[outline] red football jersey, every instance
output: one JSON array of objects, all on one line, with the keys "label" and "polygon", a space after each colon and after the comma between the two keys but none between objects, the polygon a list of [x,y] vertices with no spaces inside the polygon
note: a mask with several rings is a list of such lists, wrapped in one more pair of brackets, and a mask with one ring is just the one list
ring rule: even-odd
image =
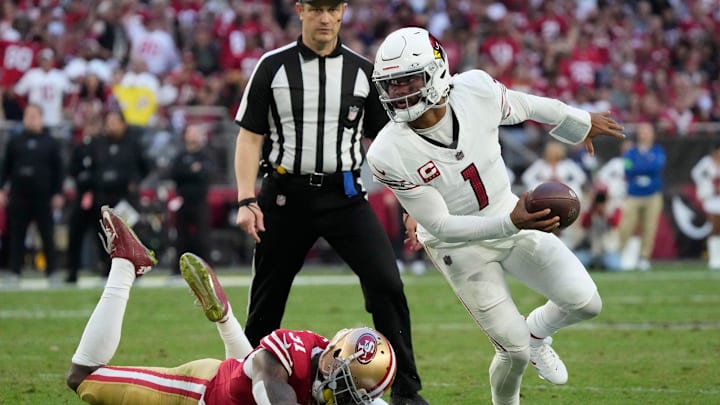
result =
[{"label": "red football jersey", "polygon": [[[294,388],[299,404],[312,404],[311,388],[314,377],[311,362],[313,355],[322,352],[330,342],[324,337],[309,331],[297,331],[278,329],[261,340],[259,347],[245,358],[251,358],[257,350],[263,349],[273,354],[285,368],[289,375],[289,384]],[[221,364],[216,375],[209,384],[204,396],[205,402],[209,404],[226,404],[249,405],[256,404],[252,394],[252,382],[247,374],[248,367],[244,364],[244,360],[236,359],[228,359]]]},{"label": "red football jersey", "polygon": [[0,85],[5,88],[12,88],[28,70],[36,66],[36,55],[43,46],[39,43],[35,42],[11,41],[0,40]]},{"label": "red football jersey", "polygon": [[248,36],[249,34],[245,27],[241,25],[235,24],[227,28],[227,30],[221,37],[221,43],[219,53],[219,65],[224,69],[239,69],[247,46]]}]

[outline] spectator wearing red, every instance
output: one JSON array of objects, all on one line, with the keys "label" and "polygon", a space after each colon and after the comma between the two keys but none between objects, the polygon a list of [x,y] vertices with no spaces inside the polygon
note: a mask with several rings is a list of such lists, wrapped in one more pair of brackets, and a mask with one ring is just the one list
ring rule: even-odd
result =
[{"label": "spectator wearing red", "polygon": [[184,52],[182,58],[182,62],[177,68],[170,73],[166,80],[166,84],[170,86],[175,96],[169,104],[177,106],[186,106],[196,104],[198,94],[204,85],[205,80],[202,74],[196,70],[196,65],[192,52]]},{"label": "spectator wearing red", "polygon": [[586,27],[578,36],[576,44],[574,44],[573,49],[569,56],[561,62],[560,67],[561,73],[568,78],[574,92],[583,87],[595,88],[596,84],[596,79],[602,68],[607,64],[608,60],[604,56],[602,50],[593,43],[592,38],[594,32]]},{"label": "spectator wearing red", "polygon": [[[569,30],[568,17],[558,12],[559,5],[555,2],[551,1],[543,1],[541,5],[541,12],[531,21],[531,28],[533,33],[544,42],[549,43],[559,40],[567,36]],[[564,10],[567,12],[570,10]]]},{"label": "spectator wearing red", "polygon": [[512,25],[512,21],[508,14],[506,9],[497,2],[493,8],[489,8],[487,17],[491,20],[490,32],[487,38],[482,42],[479,52],[481,56],[479,63],[482,68],[498,80],[502,82],[506,82],[510,80],[514,64],[521,49],[520,43],[516,37],[517,33]]},{"label": "spectator wearing red", "polygon": [[37,66],[38,54],[43,47],[43,44],[37,41],[9,40],[0,39],[0,93],[2,96],[2,107],[6,120],[19,121],[22,119],[22,104],[12,91],[13,87],[21,78],[26,73],[32,68]]},{"label": "spectator wearing red", "polygon": [[666,135],[675,136],[686,136],[694,131],[696,120],[693,110],[700,95],[699,91],[686,74],[676,73],[671,77],[671,84],[665,93],[666,99],[660,115],[660,126]]}]

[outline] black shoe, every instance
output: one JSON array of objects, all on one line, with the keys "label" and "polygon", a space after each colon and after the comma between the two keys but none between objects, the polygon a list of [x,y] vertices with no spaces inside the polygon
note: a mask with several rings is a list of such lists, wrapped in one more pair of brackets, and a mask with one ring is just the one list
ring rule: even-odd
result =
[{"label": "black shoe", "polygon": [[390,400],[390,405],[429,405],[429,403],[417,393],[407,396],[397,395],[392,392]]}]

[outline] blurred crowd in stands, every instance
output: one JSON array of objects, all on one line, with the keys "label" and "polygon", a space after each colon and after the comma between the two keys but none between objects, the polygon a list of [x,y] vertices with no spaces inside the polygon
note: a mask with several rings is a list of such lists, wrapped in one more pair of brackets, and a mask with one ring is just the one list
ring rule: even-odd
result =
[{"label": "blurred crowd in stands", "polygon": [[[120,111],[129,126],[141,132],[150,157],[170,168],[173,155],[182,149],[182,133],[189,123],[207,125],[208,143],[220,131],[219,123],[224,123],[221,151],[231,150],[237,128],[231,124],[243,90],[259,58],[265,51],[296,40],[300,31],[294,0],[5,0],[0,11],[0,139],[21,130],[24,107],[31,102],[43,108],[43,119],[54,135],[70,145],[80,144],[85,136],[101,132],[105,115]],[[612,111],[613,117],[630,128],[638,122],[652,122],[662,137],[699,137],[719,134],[720,110],[720,0],[505,0],[349,0],[341,37],[346,45],[372,60],[377,47],[386,34],[402,26],[423,26],[439,38],[448,54],[452,73],[480,67],[511,88],[559,99],[589,111]],[[505,128],[514,153],[505,159],[518,180],[533,160],[542,156],[549,140],[541,126],[528,122],[516,128]],[[572,157],[590,176],[604,162],[587,163],[579,150],[561,151],[558,158]],[[580,186],[594,198],[596,192],[590,179]]]},{"label": "blurred crowd in stands", "polygon": [[[448,53],[452,72],[481,67],[509,87],[558,98],[590,110],[612,110],[619,122],[657,122],[666,133],[684,137],[697,132],[700,123],[720,120],[720,3],[716,0],[661,0],[649,1],[557,0],[505,1],[473,0],[350,0],[341,39],[349,46],[372,60],[377,45],[389,31],[411,24],[426,27],[440,39]],[[18,100],[13,87],[29,70],[48,58],[74,86],[62,88],[68,93],[63,105],[62,118],[73,123],[76,137],[103,109],[122,108],[129,124],[183,127],[186,117],[171,114],[175,106],[222,106],[231,118],[244,85],[262,52],[295,40],[300,31],[293,0],[148,0],[18,0],[3,2],[0,12],[0,54],[4,63],[0,80],[5,120],[19,120],[23,100]],[[49,125],[60,122],[45,112]]]}]

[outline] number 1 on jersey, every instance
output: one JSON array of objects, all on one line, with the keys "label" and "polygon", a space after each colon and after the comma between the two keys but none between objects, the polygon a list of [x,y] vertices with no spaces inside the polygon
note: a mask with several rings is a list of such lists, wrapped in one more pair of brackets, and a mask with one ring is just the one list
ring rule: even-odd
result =
[{"label": "number 1 on jersey", "polygon": [[461,171],[462,177],[467,181],[469,181],[478,202],[480,210],[484,209],[489,203],[489,201],[487,193],[481,178],[480,178],[478,170],[474,164],[471,164]]}]

